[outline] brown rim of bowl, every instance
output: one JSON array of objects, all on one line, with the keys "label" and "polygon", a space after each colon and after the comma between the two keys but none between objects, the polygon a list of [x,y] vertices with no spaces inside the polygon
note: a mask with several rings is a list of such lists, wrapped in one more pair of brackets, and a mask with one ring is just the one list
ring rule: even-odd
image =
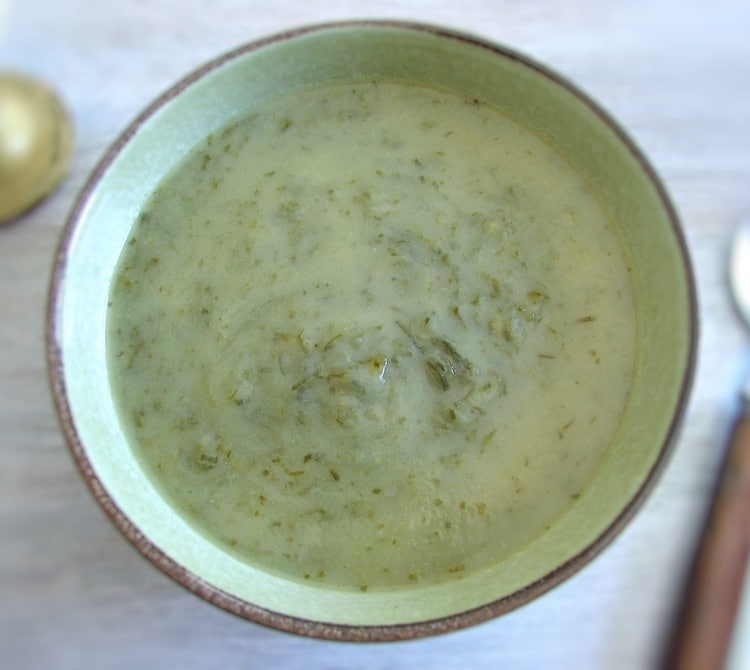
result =
[{"label": "brown rim of bowl", "polygon": [[[675,210],[662,183],[645,156],[610,114],[563,76],[511,49],[473,35],[425,23],[376,19],[319,23],[282,32],[248,43],[215,58],[181,79],[149,105],[124,131],[104,155],[85,184],[66,222],[54,260],[48,300],[46,353],[51,389],[61,427],[78,470],[97,502],[121,533],[157,568],[196,595],[229,613],[271,628],[304,636],[330,640],[368,642],[407,640],[453,631],[489,620],[523,605],[552,589],[581,569],[611,543],[642,505],[662,472],[671,453],[686,409],[695,371],[698,338],[697,297],[688,248]],[[642,484],[622,511],[598,537],[573,557],[536,581],[507,596],[470,610],[430,620],[399,624],[352,625],[304,619],[259,607],[212,585],[172,559],[151,542],[114,502],[92,468],[80,439],[67,397],[60,340],[58,315],[69,247],[86,204],[113,161],[145,122],[169,101],[204,76],[236,58],[269,45],[316,32],[352,28],[397,29],[429,33],[491,51],[500,57],[517,61],[564,88],[592,111],[626,146],[656,191],[671,223],[673,235],[678,244],[686,279],[691,331],[685,363],[685,375],[666,437],[656,460]]]}]

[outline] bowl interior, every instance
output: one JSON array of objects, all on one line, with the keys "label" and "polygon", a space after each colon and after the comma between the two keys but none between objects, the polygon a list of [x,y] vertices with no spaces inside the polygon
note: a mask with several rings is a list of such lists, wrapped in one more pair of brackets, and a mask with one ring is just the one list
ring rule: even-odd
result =
[{"label": "bowl interior", "polygon": [[[504,612],[553,586],[596,554],[634,512],[664,461],[686,399],[695,347],[695,309],[692,282],[683,240],[665,193],[638,151],[602,111],[556,75],[514,53],[468,37],[418,26],[371,24],[332,25],[283,36],[230,53],[188,78],[142,115],[105,158],[82,195],[66,230],[55,271],[50,314],[50,354],[53,388],[64,428],[77,462],[98,499],[124,533],[161,568],[211,601],[261,622],[294,631],[329,637],[395,638],[455,627]],[[295,583],[266,573],[235,559],[193,529],[162,499],[134,457],[122,431],[110,393],[105,350],[105,325],[109,286],[118,257],[142,205],[169,170],[190,149],[211,133],[281,92],[332,82],[375,79],[417,83],[483,100],[529,128],[551,145],[594,187],[612,218],[631,266],[636,299],[638,343],[631,397],[612,444],[591,485],[551,530],[503,562],[451,583],[386,592],[355,593]]]}]

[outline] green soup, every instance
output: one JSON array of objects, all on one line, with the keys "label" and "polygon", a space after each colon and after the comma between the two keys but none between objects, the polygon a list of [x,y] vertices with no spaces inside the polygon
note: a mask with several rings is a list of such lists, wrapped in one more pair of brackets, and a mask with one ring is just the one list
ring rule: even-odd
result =
[{"label": "green soup", "polygon": [[121,419],[137,453],[155,483],[194,526],[243,559],[281,575],[342,588],[373,589],[454,579],[508,556],[546,530],[581,493],[607,449],[628,397],[634,358],[635,331],[633,299],[626,258],[594,193],[556,153],[524,128],[482,104],[428,89],[391,83],[367,83],[300,92],[278,100],[214,134],[182,160],[145,205],[119,261],[108,314],[108,357]]}]

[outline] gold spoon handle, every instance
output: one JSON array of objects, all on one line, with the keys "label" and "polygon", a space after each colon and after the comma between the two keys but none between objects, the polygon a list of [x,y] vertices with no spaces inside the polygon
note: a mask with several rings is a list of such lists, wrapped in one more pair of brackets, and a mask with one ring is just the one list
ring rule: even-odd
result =
[{"label": "gold spoon handle", "polygon": [[726,456],[721,478],[715,493],[678,617],[675,632],[666,656],[664,670],[719,670],[724,666],[744,581],[750,543],[750,413],[745,412],[735,426]]}]

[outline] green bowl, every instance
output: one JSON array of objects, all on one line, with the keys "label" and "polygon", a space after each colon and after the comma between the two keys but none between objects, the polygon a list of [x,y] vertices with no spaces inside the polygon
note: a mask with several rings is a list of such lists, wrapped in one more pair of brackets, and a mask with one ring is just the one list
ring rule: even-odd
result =
[{"label": "green bowl", "polygon": [[[183,79],[142,113],[110,149],[85,186],[68,220],[54,264],[48,318],[48,360],[52,389],[62,428],[76,463],[95,498],[120,531],[161,570],[207,601],[252,621],[302,635],[345,640],[391,640],[418,637],[456,629],[500,615],[543,594],[587,564],[623,529],[654,485],[670,454],[692,381],[697,335],[695,294],[689,259],[677,216],[659,179],[641,152],[605,111],[562,77],[514,51],[472,36],[430,26],[406,23],[362,21],[308,27],[264,39],[224,55]],[[114,406],[107,369],[105,327],[109,290],[118,258],[145,200],[184,153],[251,107],[288,90],[334,82],[376,79],[417,83],[485,101],[533,131],[568,161],[597,192],[621,237],[631,264],[637,316],[637,352],[630,398],[611,445],[590,484],[550,530],[499,563],[451,582],[381,591],[353,592],[287,580],[240,561],[194,529],[163,499],[133,454]]]}]

